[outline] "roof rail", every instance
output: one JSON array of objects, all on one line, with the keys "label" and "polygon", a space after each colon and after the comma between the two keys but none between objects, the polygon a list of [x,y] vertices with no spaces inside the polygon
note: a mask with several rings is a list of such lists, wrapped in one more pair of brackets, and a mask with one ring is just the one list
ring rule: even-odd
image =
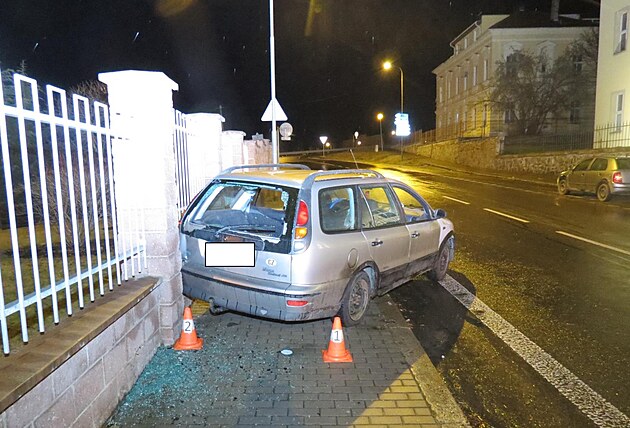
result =
[{"label": "roof rail", "polygon": [[303,183],[303,187],[307,188],[311,187],[315,180],[319,177],[340,175],[341,176],[356,175],[359,177],[366,176],[370,176],[376,178],[385,178],[381,173],[371,170],[365,169],[349,169],[347,170],[340,170],[322,171],[318,171],[308,176]]},{"label": "roof rail", "polygon": [[229,167],[221,172],[221,174],[225,174],[244,169],[253,169],[274,168],[295,169],[310,170],[310,167],[300,164],[283,163],[285,164],[264,164],[242,165]]}]

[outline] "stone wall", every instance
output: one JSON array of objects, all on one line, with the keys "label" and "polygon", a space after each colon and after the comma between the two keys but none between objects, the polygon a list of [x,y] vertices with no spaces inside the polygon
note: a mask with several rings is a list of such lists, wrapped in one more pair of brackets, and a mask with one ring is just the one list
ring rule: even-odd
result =
[{"label": "stone wall", "polygon": [[610,149],[597,149],[566,152],[551,152],[532,154],[506,155],[500,155],[501,141],[497,136],[479,139],[467,140],[450,140],[432,144],[422,145],[415,145],[407,147],[404,151],[434,159],[482,169],[539,174],[558,173],[574,165],[581,160],[586,158],[600,155],[611,156],[630,156],[630,148],[614,150]]}]

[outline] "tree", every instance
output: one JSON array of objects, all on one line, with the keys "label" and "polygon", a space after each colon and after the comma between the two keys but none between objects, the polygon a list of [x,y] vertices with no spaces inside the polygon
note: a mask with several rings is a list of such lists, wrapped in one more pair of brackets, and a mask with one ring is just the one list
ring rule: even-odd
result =
[{"label": "tree", "polygon": [[535,135],[540,133],[545,122],[552,117],[558,118],[572,106],[581,104],[594,95],[597,58],[597,31],[590,29],[569,45],[565,52],[553,62],[544,52],[536,55],[525,51],[515,51],[503,61],[499,61],[491,87],[490,100],[496,110],[505,111],[505,118],[511,134]]}]

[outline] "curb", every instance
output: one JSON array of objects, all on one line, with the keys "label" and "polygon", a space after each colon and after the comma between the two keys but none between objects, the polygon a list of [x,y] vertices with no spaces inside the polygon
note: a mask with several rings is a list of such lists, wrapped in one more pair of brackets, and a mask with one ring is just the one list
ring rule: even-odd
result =
[{"label": "curb", "polygon": [[372,302],[377,304],[382,314],[394,324],[388,327],[397,329],[397,336],[400,340],[405,358],[416,381],[423,393],[437,421],[444,427],[470,427],[466,417],[436,369],[433,365],[415,336],[390,296],[387,294]]}]

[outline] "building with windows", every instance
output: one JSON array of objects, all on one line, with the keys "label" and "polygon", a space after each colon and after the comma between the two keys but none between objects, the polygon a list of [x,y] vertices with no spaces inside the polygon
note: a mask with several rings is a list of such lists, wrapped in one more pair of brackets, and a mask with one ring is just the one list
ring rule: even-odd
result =
[{"label": "building with windows", "polygon": [[[509,68],[511,58],[516,58],[515,53],[526,52],[536,55],[545,55],[550,64],[564,52],[566,48],[586,30],[598,26],[595,20],[584,20],[576,15],[551,17],[548,13],[525,11],[519,11],[509,15],[484,15],[468,27],[451,42],[453,53],[448,59],[433,70],[436,77],[436,139],[441,140],[460,137],[476,137],[506,135],[513,113],[494,109],[489,101],[490,83],[499,61],[505,62]],[[594,105],[573,105],[563,117],[550,118],[543,128],[543,132],[566,132],[593,128]],[[575,58],[575,68],[583,66],[581,58]]]},{"label": "building with windows", "polygon": [[595,147],[602,146],[601,141],[614,139],[618,145],[630,146],[630,133],[628,132],[630,117],[628,110],[628,98],[630,94],[630,55],[628,43],[628,32],[630,9],[630,3],[626,0],[602,0],[600,12],[600,23],[599,46],[595,114]]}]

